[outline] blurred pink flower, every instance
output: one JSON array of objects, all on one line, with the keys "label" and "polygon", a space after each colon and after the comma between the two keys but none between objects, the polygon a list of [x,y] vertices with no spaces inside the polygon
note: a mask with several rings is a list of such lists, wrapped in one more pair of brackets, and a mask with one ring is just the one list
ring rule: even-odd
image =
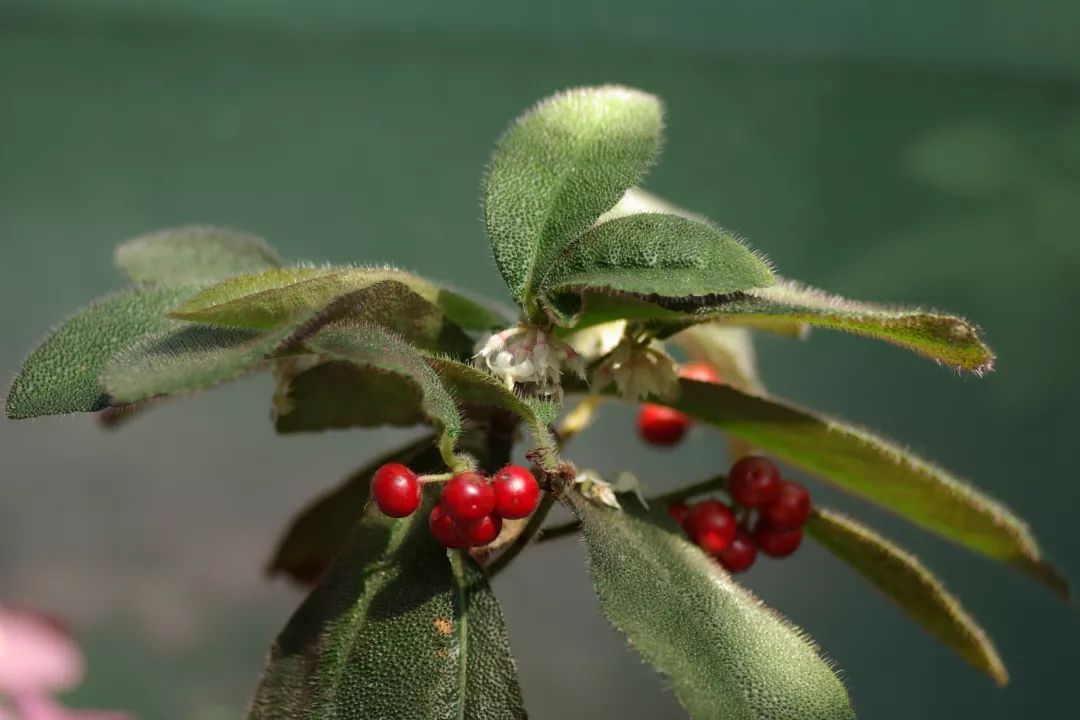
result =
[{"label": "blurred pink flower", "polygon": [[16,698],[13,704],[17,714],[12,720],[131,720],[131,716],[124,713],[112,711],[78,710],[66,708],[45,695],[32,695]]}]

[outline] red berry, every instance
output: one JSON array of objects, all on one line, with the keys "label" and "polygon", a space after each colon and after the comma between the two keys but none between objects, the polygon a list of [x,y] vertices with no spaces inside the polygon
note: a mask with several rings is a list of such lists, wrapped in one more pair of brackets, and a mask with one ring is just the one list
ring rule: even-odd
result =
[{"label": "red berry", "polygon": [[641,436],[651,444],[661,446],[670,446],[679,442],[685,434],[691,423],[690,419],[681,412],[662,405],[649,403],[642,406],[638,416],[638,429]]},{"label": "red berry", "polygon": [[495,493],[491,486],[483,476],[475,472],[464,472],[456,475],[445,484],[439,502],[442,508],[454,519],[460,521],[477,520],[492,513],[495,505]]},{"label": "red berry", "polygon": [[677,524],[682,525],[684,522],[689,512],[689,508],[687,504],[683,502],[677,502],[667,506],[667,511]]},{"label": "red berry", "polygon": [[740,529],[729,547],[718,554],[717,558],[721,565],[731,573],[738,573],[747,570],[755,561],[757,554],[757,545],[753,537]]},{"label": "red berry", "polygon": [[716,555],[730,546],[736,535],[737,523],[735,516],[728,506],[716,500],[704,500],[691,508],[684,522],[684,528],[692,540],[707,554]]},{"label": "red berry", "polygon": [[429,515],[429,529],[436,540],[446,547],[455,549],[466,547],[468,544],[454,519],[439,506],[434,506]]},{"label": "red berry", "polygon": [[786,557],[795,552],[801,543],[803,533],[801,528],[786,530],[779,530],[774,528],[767,523],[759,523],[755,529],[754,538],[763,553],[770,556],[778,558]]},{"label": "red berry", "polygon": [[496,515],[487,515],[477,520],[456,523],[461,537],[467,545],[476,547],[486,545],[494,541],[502,530],[502,518]]},{"label": "red berry", "polygon": [[407,466],[397,463],[389,463],[378,468],[373,476],[371,484],[371,494],[379,509],[388,516],[397,518],[408,516],[418,508],[421,500],[419,479]]},{"label": "red berry", "polygon": [[808,520],[812,511],[812,505],[810,493],[802,485],[792,482],[782,482],[779,494],[772,502],[762,507],[761,512],[762,519],[772,528],[778,530],[791,530],[799,528]]},{"label": "red berry", "polygon": [[679,377],[700,382],[716,384],[721,383],[722,379],[718,372],[711,364],[704,362],[694,362],[683,365],[678,372]]},{"label": "red berry", "polygon": [[763,457],[749,456],[741,459],[732,466],[728,479],[728,489],[734,501],[747,508],[752,508],[770,504],[780,496],[782,482],[779,471],[771,461]]},{"label": "red berry", "polygon": [[505,467],[494,476],[492,484],[495,498],[494,512],[503,519],[518,519],[528,517],[538,506],[540,491],[536,478],[527,470],[517,465],[510,465]]}]

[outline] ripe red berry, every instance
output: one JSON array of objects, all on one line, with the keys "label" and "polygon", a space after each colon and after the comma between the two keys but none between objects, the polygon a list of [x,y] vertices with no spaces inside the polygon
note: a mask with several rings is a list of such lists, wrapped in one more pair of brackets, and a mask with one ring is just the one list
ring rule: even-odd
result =
[{"label": "ripe red berry", "polygon": [[728,478],[728,489],[734,501],[747,508],[759,507],[774,502],[780,495],[782,482],[779,471],[771,461],[763,457],[749,456],[737,461],[731,468]]},{"label": "ripe red berry", "polygon": [[487,545],[497,538],[502,528],[502,518],[496,515],[488,515],[476,520],[456,523],[460,536],[467,545],[475,547]]},{"label": "ripe red berry", "polygon": [[389,463],[378,468],[372,477],[371,494],[379,509],[388,516],[398,518],[408,516],[418,508],[421,500],[419,479],[407,466],[397,463]]},{"label": "ripe red berry", "polygon": [[762,519],[772,528],[778,530],[791,530],[799,528],[808,520],[812,511],[812,505],[810,493],[802,485],[792,482],[782,482],[779,494],[772,502],[762,507],[761,512]]},{"label": "ripe red berry", "polygon": [[687,504],[683,502],[676,502],[668,506],[667,509],[668,514],[673,518],[675,522],[681,526],[684,522],[689,512],[689,508]]},{"label": "ripe red berry", "polygon": [[786,530],[779,530],[766,523],[759,522],[754,533],[754,539],[763,553],[772,557],[780,558],[789,556],[796,551],[801,543],[803,533],[801,528]]},{"label": "ripe red berry", "polygon": [[730,546],[736,536],[737,522],[733,513],[728,506],[716,500],[705,500],[691,507],[684,523],[684,528],[692,540],[707,554],[716,555]]},{"label": "ripe red berry", "polygon": [[691,423],[690,419],[681,412],[662,405],[649,403],[642,406],[638,415],[638,429],[641,436],[651,444],[661,446],[672,446],[679,442],[685,434]]},{"label": "ripe red berry", "polygon": [[492,513],[495,505],[495,493],[491,486],[483,476],[475,472],[464,472],[456,475],[445,484],[439,502],[440,506],[454,519],[460,521],[477,520]]},{"label": "ripe red berry", "polygon": [[678,372],[679,377],[706,383],[718,384],[722,382],[722,378],[717,371],[711,364],[703,362],[694,362],[683,365]]},{"label": "ripe red berry", "polygon": [[505,467],[494,476],[492,484],[495,498],[494,512],[500,517],[508,519],[518,519],[528,517],[536,508],[539,501],[540,489],[535,477],[527,469],[514,465],[510,465]]},{"label": "ripe red berry", "polygon": [[428,521],[430,531],[437,541],[448,548],[462,548],[468,545],[455,520],[440,507],[436,505],[430,512]]},{"label": "ripe red berry", "polygon": [[743,572],[753,565],[757,555],[757,545],[753,537],[740,529],[730,546],[718,554],[717,558],[721,565],[731,573]]}]

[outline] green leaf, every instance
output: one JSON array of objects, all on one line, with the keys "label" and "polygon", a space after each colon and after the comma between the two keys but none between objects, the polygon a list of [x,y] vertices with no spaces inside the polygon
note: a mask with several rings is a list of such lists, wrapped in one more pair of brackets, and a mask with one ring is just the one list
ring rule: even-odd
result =
[{"label": "green leaf", "polygon": [[639,181],[658,156],[662,140],[663,110],[657,97],[631,88],[611,85],[570,90],[545,99],[517,119],[499,141],[483,181],[484,221],[498,267],[515,298],[528,308],[537,280],[544,275],[562,246],[582,233],[618,201],[627,189]]},{"label": "green leaf", "polygon": [[302,584],[314,583],[343,549],[347,547],[351,532],[363,516],[370,497],[371,478],[377,469],[387,463],[396,462],[408,465],[417,473],[434,472],[441,468],[441,459],[435,447],[436,438],[426,435],[412,443],[384,454],[356,471],[340,484],[315,500],[300,512],[283,535],[266,569],[268,575],[284,574]]},{"label": "green leaf", "polygon": [[718,564],[682,538],[662,510],[653,515],[598,506],[571,492],[567,498],[581,521],[591,574],[605,615],[658,671],[665,675],[691,718],[798,720],[854,718],[846,690],[810,641],[796,628],[785,622],[732,580]]},{"label": "green leaf", "polygon": [[682,393],[676,402],[665,403],[697,419],[749,441],[753,445],[844,490],[882,506],[927,529],[976,552],[1016,566],[1065,596],[1069,592],[1065,580],[1041,558],[1041,553],[1027,526],[1003,505],[947,472],[877,435],[767,396],[750,395],[728,386],[681,380]]},{"label": "green leaf", "polygon": [[178,325],[164,316],[168,309],[193,292],[192,288],[159,288],[155,289],[129,289],[104,297],[65,321],[30,354],[10,388],[6,403],[6,413],[9,418],[20,419],[44,415],[99,411],[108,406],[109,401],[99,381],[99,373],[108,360],[122,348],[143,337]]},{"label": "green leaf", "polygon": [[135,238],[117,246],[114,255],[115,265],[135,282],[156,283],[163,286],[184,285],[217,281],[231,276],[265,270],[279,266],[279,258],[261,238],[242,232],[209,226],[192,225],[158,231]]},{"label": "green leaf", "polygon": [[297,611],[272,647],[268,665],[248,716],[249,720],[365,720],[369,718],[493,720],[526,718],[501,612],[481,571],[469,559],[454,551],[451,560],[426,529],[426,513],[420,511],[403,520],[373,519],[360,523],[349,547]]},{"label": "green leaf", "polygon": [[171,312],[170,317],[209,324],[261,329],[271,328],[297,317],[323,309],[342,296],[387,280],[401,283],[425,301],[438,307],[451,322],[466,330],[485,330],[500,327],[502,322],[497,314],[478,303],[414,275],[399,270],[382,268],[332,267],[294,267],[274,269],[255,274],[231,278],[204,290]]},{"label": "green leaf", "polygon": [[918,559],[868,528],[845,516],[830,510],[817,508],[805,528],[807,533],[844,561],[886,595],[917,623],[974,667],[990,676],[1000,686],[1008,683],[1008,673],[992,642],[984,631],[942,584]]}]

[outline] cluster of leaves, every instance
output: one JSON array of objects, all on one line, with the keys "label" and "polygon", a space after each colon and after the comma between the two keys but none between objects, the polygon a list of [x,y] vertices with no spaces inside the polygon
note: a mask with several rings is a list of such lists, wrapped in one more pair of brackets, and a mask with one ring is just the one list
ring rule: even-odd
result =
[{"label": "cluster of leaves", "polygon": [[[662,147],[663,111],[656,97],[630,88],[608,86],[568,91],[544,100],[515,121],[499,143],[484,179],[484,219],[494,256],[522,315],[508,318],[493,305],[395,268],[285,266],[260,238],[205,226],[181,228],[137,238],[118,247],[115,262],[135,285],[92,304],[59,326],[29,357],[6,398],[11,418],[77,412],[130,413],[159,398],[199,391],[263,368],[276,375],[275,422],[280,433],[382,425],[429,424],[433,434],[377,460],[301,513],[278,547],[269,569],[317,585],[278,638],[249,716],[253,719],[405,717],[517,718],[526,716],[499,607],[486,580],[536,535],[551,504],[561,499],[576,515],[603,612],[665,677],[692,717],[842,718],[854,716],[845,688],[805,635],[767,608],[685,541],[662,512],[647,512],[631,499],[620,509],[596,505],[573,488],[574,467],[561,459],[553,427],[563,397],[512,387],[470,361],[480,339],[517,322],[554,338],[576,338],[616,322],[630,338],[672,342],[723,370],[727,385],[682,380],[673,398],[653,398],[733,437],[738,452],[758,449],[980,554],[1010,564],[1065,594],[1065,582],[1045,562],[1027,527],[1007,509],[947,472],[879,436],[768,395],[754,370],[749,331],[802,335],[811,327],[832,328],[890,342],[957,369],[978,374],[992,368],[993,356],[972,324],[949,314],[847,301],[778,277],[765,259],[729,232],[636,189]],[[472,555],[439,547],[423,526],[424,512],[393,522],[368,508],[368,479],[377,465],[397,460],[429,473],[505,464],[520,425],[526,427],[547,495],[529,522],[510,524],[493,547]],[[1001,684],[1008,675],[986,634],[920,561],[853,519],[819,507],[806,529],[811,536],[870,581],[937,638]],[[567,392],[615,395],[615,389],[566,383]],[[503,551],[485,570],[481,561]]]}]

